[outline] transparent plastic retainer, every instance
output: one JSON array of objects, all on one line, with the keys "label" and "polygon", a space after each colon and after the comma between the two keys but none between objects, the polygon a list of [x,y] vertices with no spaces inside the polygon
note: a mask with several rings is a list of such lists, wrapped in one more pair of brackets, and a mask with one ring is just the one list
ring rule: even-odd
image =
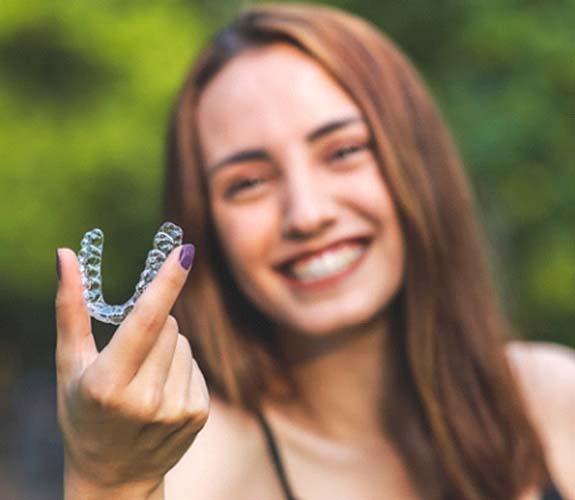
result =
[{"label": "transparent plastic retainer", "polygon": [[96,228],[86,233],[81,242],[81,248],[78,255],[84,288],[84,296],[90,315],[99,321],[118,325],[122,322],[133,308],[137,300],[155,277],[158,271],[170,252],[176,247],[182,244],[183,232],[180,227],[170,222],[165,222],[159,229],[153,240],[153,249],[149,251],[143,271],[135,288],[135,292],[129,300],[120,305],[110,305],[105,302],[102,291],[102,276],[101,271],[104,236],[102,230]]}]

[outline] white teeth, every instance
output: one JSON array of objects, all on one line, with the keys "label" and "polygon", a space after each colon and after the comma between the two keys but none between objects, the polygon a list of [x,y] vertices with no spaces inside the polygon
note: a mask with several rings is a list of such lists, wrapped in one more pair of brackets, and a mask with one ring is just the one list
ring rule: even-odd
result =
[{"label": "white teeth", "polygon": [[297,262],[291,266],[290,271],[293,276],[302,281],[311,281],[331,276],[339,273],[347,268],[360,257],[364,250],[363,246],[346,246],[339,249],[325,252],[318,256],[303,262]]}]

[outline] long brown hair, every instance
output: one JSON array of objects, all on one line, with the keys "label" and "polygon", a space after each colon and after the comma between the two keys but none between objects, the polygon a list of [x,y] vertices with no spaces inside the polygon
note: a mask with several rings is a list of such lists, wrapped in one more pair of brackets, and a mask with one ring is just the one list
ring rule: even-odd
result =
[{"label": "long brown hair", "polygon": [[405,282],[391,308],[396,334],[390,337],[385,369],[386,399],[382,407],[382,429],[399,451],[416,488],[424,499],[479,500],[511,500],[528,487],[546,481],[547,473],[541,443],[527,415],[519,390],[508,365],[503,342],[514,334],[501,305],[493,280],[490,258],[476,215],[475,200],[456,151],[436,107],[417,72],[398,48],[382,33],[367,22],[329,7],[294,4],[259,5],[246,9],[214,37],[197,60],[182,89],[171,123],[165,197],[165,216],[182,226],[198,249],[193,271],[175,311],[213,391],[228,401],[251,410],[257,409],[263,397],[278,397],[291,387],[289,370],[274,342],[269,321],[242,296],[228,269],[212,224],[197,135],[196,106],[203,89],[228,61],[247,50],[277,41],[292,44],[314,59],[346,90],[362,111],[372,132],[374,151],[397,209],[407,251]]}]

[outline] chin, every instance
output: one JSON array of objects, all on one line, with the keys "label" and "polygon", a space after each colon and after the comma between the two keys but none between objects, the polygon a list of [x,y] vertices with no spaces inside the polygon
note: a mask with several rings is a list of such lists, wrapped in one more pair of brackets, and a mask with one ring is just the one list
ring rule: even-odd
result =
[{"label": "chin", "polygon": [[363,311],[343,316],[340,314],[333,314],[329,316],[316,314],[309,317],[296,318],[292,317],[290,323],[283,326],[303,336],[316,337],[327,337],[336,336],[361,330],[374,325],[383,317],[383,310],[376,310],[374,311]]}]

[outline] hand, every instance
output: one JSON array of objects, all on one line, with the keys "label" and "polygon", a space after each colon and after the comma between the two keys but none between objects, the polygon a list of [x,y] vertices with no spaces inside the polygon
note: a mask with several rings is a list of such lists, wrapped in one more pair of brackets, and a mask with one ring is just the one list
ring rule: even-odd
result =
[{"label": "hand", "polygon": [[161,483],[164,475],[183,455],[207,420],[209,397],[203,376],[193,357],[187,339],[179,333],[177,322],[169,313],[189,274],[178,261],[181,246],[172,251],[156,277],[139,299],[131,312],[102,351],[98,353],[91,330],[91,322],[84,300],[78,261],[73,251],[66,249],[58,250],[61,277],[56,298],[57,337],[56,360],[58,387],[58,418],[64,441],[67,478],[73,477],[73,482],[93,485],[111,490],[133,484],[151,492]]}]

